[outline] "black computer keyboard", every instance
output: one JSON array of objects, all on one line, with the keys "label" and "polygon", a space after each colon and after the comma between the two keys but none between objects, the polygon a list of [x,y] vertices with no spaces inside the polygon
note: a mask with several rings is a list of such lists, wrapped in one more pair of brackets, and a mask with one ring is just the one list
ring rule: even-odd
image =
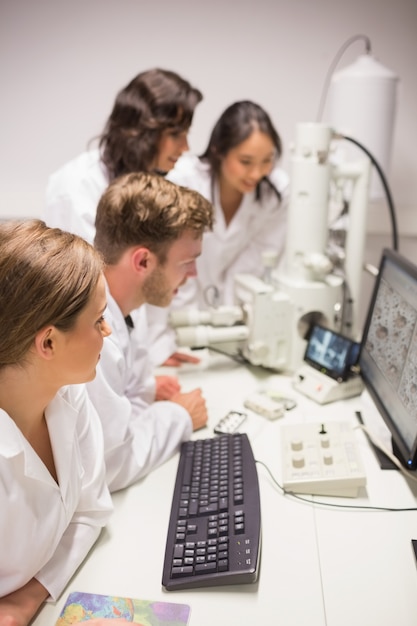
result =
[{"label": "black computer keyboard", "polygon": [[246,434],[237,433],[212,438],[188,441],[182,444],[173,496],[167,536],[162,581],[162,585],[169,590],[256,582],[259,570],[261,543],[261,521],[259,488],[256,466],[250,443]]}]

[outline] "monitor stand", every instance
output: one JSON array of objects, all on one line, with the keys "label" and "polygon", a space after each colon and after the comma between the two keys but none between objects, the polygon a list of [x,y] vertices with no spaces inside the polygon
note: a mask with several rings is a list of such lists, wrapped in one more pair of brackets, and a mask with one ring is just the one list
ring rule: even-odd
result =
[{"label": "monitor stand", "polygon": [[[380,465],[381,469],[386,470],[386,469],[391,470],[393,469],[398,470],[397,466],[388,456],[369,439],[368,439],[371,446],[375,454]],[[392,440],[393,451],[393,455],[398,456],[394,450],[394,443]]]},{"label": "monitor stand", "polygon": [[417,561],[417,540],[413,539],[411,540],[414,553],[416,559]]},{"label": "monitor stand", "polygon": [[[369,440],[376,456],[379,462],[381,469],[399,469],[397,465],[380,449]],[[393,454],[399,461],[406,471],[414,471],[409,469],[404,461],[402,456],[398,448],[392,439],[392,446]]]},{"label": "monitor stand", "polygon": [[[395,464],[378,446],[374,444],[370,436],[365,429],[365,434],[372,449],[380,465],[381,469],[399,469]],[[399,456],[399,452],[396,447],[392,439],[392,445],[393,453],[401,462],[401,456]],[[364,422],[360,411],[356,411],[356,416],[360,424],[364,426]]]}]

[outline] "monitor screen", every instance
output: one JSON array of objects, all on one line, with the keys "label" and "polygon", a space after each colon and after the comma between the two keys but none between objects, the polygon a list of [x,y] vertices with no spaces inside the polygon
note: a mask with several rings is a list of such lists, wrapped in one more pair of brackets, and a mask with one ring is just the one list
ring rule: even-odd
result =
[{"label": "monitor screen", "polygon": [[394,453],[407,468],[415,469],[417,465],[417,267],[399,254],[391,250],[385,249],[382,254],[379,270],[369,308],[361,344],[359,364],[364,383],[391,433]]},{"label": "monitor screen", "polygon": [[347,380],[351,372],[351,367],[356,364],[358,356],[360,344],[347,337],[319,325],[314,325],[309,333],[308,342],[304,358],[305,362],[327,375],[339,381]]}]

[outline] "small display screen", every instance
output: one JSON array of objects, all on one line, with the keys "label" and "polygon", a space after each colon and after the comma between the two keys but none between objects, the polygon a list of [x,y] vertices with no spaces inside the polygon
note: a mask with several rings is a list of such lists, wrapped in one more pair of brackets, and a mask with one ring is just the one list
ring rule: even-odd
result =
[{"label": "small display screen", "polygon": [[318,325],[314,325],[309,335],[308,343],[304,358],[305,362],[329,376],[337,380],[343,381],[347,379],[351,371],[351,367],[357,363],[360,349],[360,344],[347,337]]}]

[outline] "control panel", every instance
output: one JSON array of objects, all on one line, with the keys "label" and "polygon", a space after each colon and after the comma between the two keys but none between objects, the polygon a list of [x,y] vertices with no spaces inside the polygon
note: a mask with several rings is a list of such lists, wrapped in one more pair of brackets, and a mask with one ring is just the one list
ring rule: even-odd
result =
[{"label": "control panel", "polygon": [[337,421],[324,423],[282,424],[281,429],[283,476],[283,486],[286,491],[305,494],[352,497],[357,497],[360,488],[366,486],[366,477],[352,426],[349,422]]},{"label": "control panel", "polygon": [[364,386],[362,379],[357,373],[346,380],[342,381],[338,381],[317,370],[307,365],[303,365],[298,371],[293,381],[293,387],[298,391],[320,404],[324,404],[359,395],[363,392]]}]

